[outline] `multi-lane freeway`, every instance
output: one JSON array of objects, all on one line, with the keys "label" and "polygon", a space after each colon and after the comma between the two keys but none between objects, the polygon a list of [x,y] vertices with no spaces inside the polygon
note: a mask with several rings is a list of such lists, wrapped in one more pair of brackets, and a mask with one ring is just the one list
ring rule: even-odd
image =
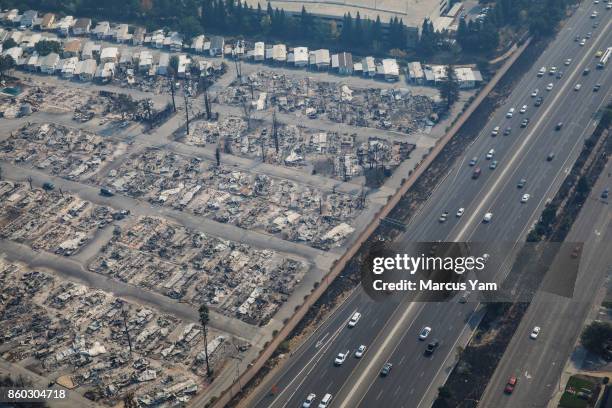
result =
[{"label": "multi-lane freeway", "polygon": [[[595,114],[607,101],[612,83],[610,67],[597,71],[595,53],[612,44],[612,13],[600,5],[583,4],[567,22],[556,38],[538,59],[442,183],[396,241],[402,243],[418,241],[474,241],[485,242],[522,240],[542,210],[547,199],[552,197],[579,153],[583,140],[594,130]],[[477,302],[459,303],[455,301],[443,303],[374,302],[358,287],[354,292],[285,363],[273,376],[271,383],[278,392],[271,394],[263,388],[252,404],[258,407],[299,407],[309,393],[316,393],[314,407],[326,393],[334,395],[331,406],[346,407],[428,407],[450,371],[457,346],[466,343],[480,315]],[[493,254],[487,267],[494,268],[497,281],[503,280],[511,262],[512,250]],[[416,338],[424,325],[432,327],[431,338],[439,339],[440,345],[432,356],[424,356],[425,343]],[[333,365],[336,355],[348,349],[352,355],[340,366]],[[347,328],[347,321],[355,310],[363,315],[355,328]],[[473,180],[469,161],[475,157],[481,170],[481,176]],[[394,364],[389,376],[379,377],[379,370],[387,360]],[[368,346],[363,358],[357,359],[352,354],[360,344]],[[582,45],[574,40],[575,36],[585,37],[590,31],[593,35]],[[493,214],[491,223],[482,223],[483,215],[489,211]],[[438,217],[445,211],[450,212],[446,222],[439,222]],[[553,66],[563,75],[548,75]],[[520,178],[527,181],[522,189],[516,188]],[[485,155],[494,148],[494,157],[487,161]],[[536,76],[541,67],[546,67],[546,75]],[[593,19],[589,16],[596,8],[600,17]],[[461,217],[454,216],[459,208],[466,210]],[[501,130],[497,136],[491,136],[496,125]],[[535,107],[537,97],[543,97],[541,106]],[[521,204],[522,194],[529,194],[529,199]],[[496,169],[489,168],[493,160],[497,161]],[[596,84],[602,85],[598,92],[592,91]],[[525,113],[520,113],[523,104],[527,106]],[[590,72],[583,76],[584,68],[590,68]],[[516,109],[510,118],[508,113],[511,108]],[[522,127],[525,118],[530,122]],[[537,96],[531,96],[537,88]]]}]

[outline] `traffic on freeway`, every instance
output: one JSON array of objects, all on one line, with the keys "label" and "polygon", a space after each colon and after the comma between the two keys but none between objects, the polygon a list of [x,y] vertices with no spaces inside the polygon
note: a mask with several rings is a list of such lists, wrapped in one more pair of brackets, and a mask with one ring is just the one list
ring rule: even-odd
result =
[{"label": "traffic on freeway", "polygon": [[[584,2],[564,24],[555,38],[496,110],[471,146],[466,150],[396,241],[406,243],[416,241],[486,242],[501,241],[517,243],[525,240],[530,228],[538,219],[548,200],[553,198],[597,122],[596,115],[609,101],[612,78],[604,57],[612,41],[612,20],[603,16],[605,6]],[[287,360],[271,380],[279,392],[272,394],[262,390],[253,406],[262,407],[301,406],[308,395],[330,395],[333,407],[430,407],[456,362],[457,348],[466,345],[482,317],[483,307],[467,292],[449,302],[431,303],[397,302],[374,302],[358,287]],[[523,382],[521,368],[513,366],[511,358],[494,386],[487,389],[488,404],[513,404],[511,399],[522,393]],[[550,336],[549,323],[544,319],[530,322],[522,334],[524,348],[536,347]],[[506,253],[492,254],[488,266],[496,270],[496,281],[503,282],[518,244]],[[340,366],[333,361],[340,355],[347,355]],[[360,316],[356,325],[349,324],[354,313]]]}]

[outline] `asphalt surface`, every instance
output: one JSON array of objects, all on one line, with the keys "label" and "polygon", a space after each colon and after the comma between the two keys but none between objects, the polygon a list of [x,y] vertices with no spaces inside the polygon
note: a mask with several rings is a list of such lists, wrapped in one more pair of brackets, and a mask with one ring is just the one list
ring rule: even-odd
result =
[{"label": "asphalt surface", "polygon": [[[493,242],[503,240],[511,243],[523,238],[543,208],[546,200],[553,196],[579,153],[583,140],[595,129],[594,113],[605,103],[612,84],[610,67],[596,71],[594,53],[612,44],[612,21],[604,8],[590,4],[583,4],[510,95],[460,161],[432,195],[420,213],[416,215],[398,242],[431,241],[437,240]],[[347,300],[289,359],[272,379],[277,391],[274,395],[263,389],[257,399],[256,407],[299,407],[310,392],[317,394],[316,405],[326,392],[334,395],[332,406],[354,407],[359,406],[428,407],[449,373],[454,360],[456,347],[467,340],[479,316],[475,313],[477,303],[413,303],[373,302],[358,288]],[[416,338],[424,324],[433,327],[432,337],[442,342],[432,357],[423,357],[424,344]],[[512,251],[492,255],[489,265],[497,270],[496,277],[500,280],[507,272]],[[368,345],[368,350],[362,359],[350,358],[340,367],[335,367],[333,361],[338,352],[349,350],[353,351],[361,344]],[[561,79],[547,75],[539,79],[536,74],[541,66],[555,66],[564,73]],[[471,179],[472,168],[466,163],[477,155],[483,173],[478,180]],[[497,169],[490,170],[484,156],[491,147],[495,149],[495,159],[499,161]],[[346,329],[346,322],[356,309],[364,316],[354,329]],[[491,137],[491,129],[498,125],[503,129],[512,126],[511,135]],[[393,362],[391,375],[380,379],[378,372],[385,361]],[[543,106],[536,107],[530,94],[536,87],[544,98]],[[594,37],[581,46],[573,40],[575,35],[583,36],[592,31]],[[493,221],[487,225],[480,222],[487,211],[493,212]],[[450,213],[447,223],[438,223],[438,217],[444,210]],[[527,179],[526,187],[519,191],[515,185],[521,177]],[[459,207],[465,207],[465,213],[460,219],[453,216]],[[520,204],[523,192],[532,195],[528,203]],[[596,20],[589,17],[595,7],[601,12]],[[531,120],[524,130],[519,125],[525,117]],[[517,109],[512,118],[505,118],[510,107]],[[597,82],[603,86],[598,93],[591,90]],[[522,105],[528,105],[527,114],[518,113]],[[581,75],[585,67],[592,69],[588,76]],[[545,161],[549,152],[556,155],[552,161]],[[560,131],[554,130],[558,121],[564,124]],[[569,66],[564,65],[565,58],[573,58]],[[573,89],[578,82],[583,86],[578,92]],[[554,83],[551,92],[545,89],[548,83]],[[593,28],[593,22],[599,21],[599,27]]]},{"label": "asphalt surface", "polygon": [[[612,187],[612,179],[608,175],[612,168],[611,160],[593,189],[591,195],[582,209],[567,238],[571,242],[585,242],[583,250],[574,295],[571,299],[544,292],[539,293],[531,304],[486,389],[479,406],[486,407],[494,405],[498,407],[545,407],[553,394],[564,387],[559,381],[564,367],[596,298],[595,294],[601,289],[606,277],[612,270],[612,212],[607,201],[600,198],[601,192],[606,188]],[[510,376],[517,376],[518,382],[512,395],[503,395],[503,389]],[[535,340],[528,337],[535,326],[541,327],[540,333]]]}]

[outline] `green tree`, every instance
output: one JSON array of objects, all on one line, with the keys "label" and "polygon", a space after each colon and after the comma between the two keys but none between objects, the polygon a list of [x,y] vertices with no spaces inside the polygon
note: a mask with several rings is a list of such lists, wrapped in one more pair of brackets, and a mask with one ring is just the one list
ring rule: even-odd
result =
[{"label": "green tree", "polygon": [[13,38],[10,38],[8,39],[2,43],[2,48],[5,50],[15,47],[19,46]]},{"label": "green tree", "polygon": [[61,44],[57,41],[47,40],[43,40],[35,43],[35,49],[40,56],[45,56],[51,53],[55,53],[59,54],[62,49]]},{"label": "green tree", "polygon": [[15,66],[15,62],[11,56],[7,55],[3,56],[0,56],[0,78],[4,78],[6,72],[10,71]]},{"label": "green tree", "polygon": [[609,322],[594,321],[584,329],[581,335],[581,343],[587,350],[599,356],[609,358],[612,347],[612,326]]},{"label": "green tree", "polygon": [[446,68],[446,79],[441,83],[440,88],[440,96],[443,101],[445,101],[447,111],[450,110],[453,105],[457,100],[459,95],[459,85],[453,66],[449,65]]}]

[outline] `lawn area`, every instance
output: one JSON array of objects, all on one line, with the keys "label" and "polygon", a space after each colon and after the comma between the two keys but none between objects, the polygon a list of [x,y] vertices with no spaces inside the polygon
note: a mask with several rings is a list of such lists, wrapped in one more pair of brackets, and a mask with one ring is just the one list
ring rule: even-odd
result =
[{"label": "lawn area", "polygon": [[598,394],[598,380],[596,379],[591,380],[582,376],[572,376],[568,381],[565,391],[559,403],[559,407],[566,408],[586,408],[590,406],[591,396]]}]

